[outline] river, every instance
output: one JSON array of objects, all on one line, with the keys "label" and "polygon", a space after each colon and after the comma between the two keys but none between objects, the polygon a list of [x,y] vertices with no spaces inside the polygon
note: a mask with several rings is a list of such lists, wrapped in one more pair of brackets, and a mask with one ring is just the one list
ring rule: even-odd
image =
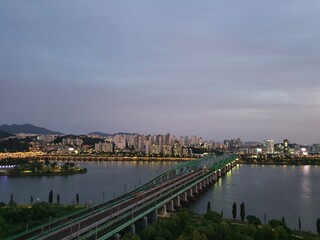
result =
[{"label": "river", "polygon": [[[316,221],[320,214],[320,189],[317,185],[320,181],[320,167],[316,166],[269,166],[247,165],[238,165],[222,179],[212,186],[193,203],[189,206],[193,211],[201,213],[206,212],[207,202],[211,201],[211,208],[219,213],[223,210],[224,217],[232,218],[232,204],[236,201],[238,208],[238,219],[240,218],[239,214],[240,204],[244,202],[247,215],[251,214],[260,218],[263,223],[266,212],[266,220],[285,218],[287,225],[292,228],[298,228],[298,218],[301,217],[302,230],[316,232]],[[125,192],[130,191],[173,166],[176,162],[109,161],[111,162],[75,162],[79,165],[88,169],[88,173],[65,176],[15,177],[0,176],[0,202],[9,203],[11,193],[17,203],[30,203],[31,195],[35,201],[47,201],[50,190],[54,192],[54,202],[59,192],[61,203],[73,204],[77,193],[80,197],[80,204],[89,203],[93,204],[108,200]]]},{"label": "river", "polygon": [[237,219],[240,219],[240,204],[244,201],[246,214],[258,216],[263,224],[265,213],[267,222],[271,219],[280,219],[284,217],[287,225],[291,228],[298,229],[298,220],[300,216],[302,230],[316,232],[316,221],[320,216],[320,189],[318,185],[320,182],[320,167],[316,166],[278,166],[244,165],[238,165],[222,179],[221,179],[190,206],[194,212],[203,213],[206,211],[208,201],[210,201],[212,210],[219,212],[223,211],[224,217],[232,218],[232,205],[235,201],[237,205]]}]

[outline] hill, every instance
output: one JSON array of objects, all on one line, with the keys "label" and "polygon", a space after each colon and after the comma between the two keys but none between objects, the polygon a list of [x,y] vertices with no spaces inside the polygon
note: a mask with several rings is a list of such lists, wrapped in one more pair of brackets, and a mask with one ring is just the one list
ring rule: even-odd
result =
[{"label": "hill", "polygon": [[96,131],[97,132],[93,132],[86,134],[89,135],[97,135],[101,137],[106,137],[120,135],[129,135],[127,136],[132,135],[136,135],[136,133],[132,133],[120,132],[112,134],[102,132]]},{"label": "hill", "polygon": [[11,134],[17,134],[22,133],[31,134],[50,135],[63,135],[63,133],[49,130],[45,128],[39,127],[26,123],[27,124],[19,125],[15,124],[9,125],[5,124],[0,126],[0,130]]},{"label": "hill", "polygon": [[12,136],[13,136],[13,135],[7,132],[3,131],[0,130],[0,139],[6,138]]},{"label": "hill", "polygon": [[131,133],[123,132],[120,132],[113,134],[113,136],[118,135],[135,135],[138,133]]},{"label": "hill", "polygon": [[106,133],[95,131],[97,132],[93,132],[86,134],[89,135],[96,135],[102,137],[108,137],[113,135],[111,134]]}]

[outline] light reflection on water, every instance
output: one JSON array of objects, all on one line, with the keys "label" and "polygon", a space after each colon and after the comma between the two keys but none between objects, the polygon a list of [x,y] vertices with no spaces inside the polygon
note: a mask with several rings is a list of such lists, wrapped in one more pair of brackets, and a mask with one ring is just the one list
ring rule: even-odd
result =
[{"label": "light reflection on water", "polygon": [[80,194],[80,202],[101,202],[104,196],[105,200],[112,199],[114,194],[118,196],[126,191],[127,192],[132,190],[140,184],[144,184],[151,179],[177,163],[178,162],[157,162],[153,161],[149,162],[135,161],[114,161],[86,162],[76,161],[75,163],[88,169],[87,174],[80,174],[65,176],[20,177],[14,177],[0,176],[0,202],[8,203],[11,194],[15,195],[13,199],[19,203],[29,203],[31,195],[40,201],[47,201],[50,190],[53,190],[55,197],[59,192],[61,203],[72,203],[75,199],[76,192]]},{"label": "light reflection on water", "polygon": [[[298,219],[300,215],[302,225],[302,229],[316,232],[316,221],[320,214],[320,189],[317,185],[320,181],[320,168],[313,166],[280,166],[240,165],[232,170],[232,175],[229,174],[220,180],[203,195],[203,197],[199,198],[196,203],[191,205],[192,210],[200,213],[206,211],[206,204],[210,200],[212,209],[218,212],[223,211],[225,217],[232,218],[232,206],[233,202],[237,203],[239,210],[241,202],[245,202],[246,212],[247,215],[251,214],[257,216],[263,222],[265,212],[267,216],[267,221],[271,219],[281,219],[283,215],[289,227],[298,229]],[[240,218],[238,210],[238,219]]]}]

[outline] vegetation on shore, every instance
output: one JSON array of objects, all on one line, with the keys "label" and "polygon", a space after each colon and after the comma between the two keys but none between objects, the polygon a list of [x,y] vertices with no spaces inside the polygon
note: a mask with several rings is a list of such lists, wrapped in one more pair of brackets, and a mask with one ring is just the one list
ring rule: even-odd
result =
[{"label": "vegetation on shore", "polygon": [[60,165],[56,162],[44,161],[28,160],[30,161],[25,161],[21,162],[13,168],[12,169],[8,169],[4,174],[10,176],[30,176],[53,175],[67,175],[81,173],[86,173],[87,169],[86,168],[82,168],[78,165],[73,164],[75,163],[70,162],[66,162],[62,165]]},{"label": "vegetation on shore", "polygon": [[26,205],[17,205],[13,202],[6,205],[0,202],[0,239],[2,239],[30,229],[33,227],[38,226],[44,223],[58,219],[63,216],[70,214],[83,208],[83,206],[77,205],[68,205],[52,204],[44,202],[37,202],[32,204]]},{"label": "vegetation on shore", "polygon": [[320,159],[319,157],[309,156],[298,157],[284,156],[272,156],[268,157],[264,156],[259,156],[255,158],[249,158],[249,157],[245,155],[241,155],[240,154],[238,163],[243,164],[249,164],[270,165],[320,165]]},{"label": "vegetation on shore", "polygon": [[205,240],[209,239],[234,240],[246,240],[255,239],[259,240],[270,239],[280,240],[293,239],[318,239],[317,235],[311,233],[307,233],[289,229],[283,221],[279,220],[270,220],[268,224],[261,224],[260,220],[253,216],[247,216],[246,221],[236,221],[228,219],[225,219],[219,214],[210,210],[205,214],[201,215],[193,213],[188,209],[181,209],[176,213],[169,216],[171,217],[159,218],[155,224],[150,224],[147,228],[138,230],[136,234],[125,234],[122,240]]},{"label": "vegetation on shore", "polygon": [[[208,203],[207,214],[197,214],[186,208],[183,208],[167,217],[161,217],[154,223],[149,225],[145,228],[137,228],[137,234],[124,233],[123,240],[199,240],[216,239],[245,240],[256,239],[258,240],[271,239],[279,240],[302,239],[310,240],[315,239],[319,239],[317,235],[312,233],[289,229],[286,225],[284,218],[280,220],[271,219],[267,224],[261,224],[260,219],[251,215],[245,216],[244,203],[242,203],[240,211],[241,220],[224,219],[222,215],[210,210],[210,206]],[[32,203],[28,205],[18,205],[11,199],[8,205],[0,202],[0,239],[22,232],[45,223],[52,222],[62,217],[80,210],[84,208],[84,206],[79,205],[79,195],[76,196],[76,205],[60,205],[59,201],[57,196],[57,203],[52,204],[52,190],[49,194],[48,203],[42,202]],[[317,225],[318,234],[320,232],[320,221],[318,218]],[[235,206],[232,207],[233,211],[236,211]]]}]

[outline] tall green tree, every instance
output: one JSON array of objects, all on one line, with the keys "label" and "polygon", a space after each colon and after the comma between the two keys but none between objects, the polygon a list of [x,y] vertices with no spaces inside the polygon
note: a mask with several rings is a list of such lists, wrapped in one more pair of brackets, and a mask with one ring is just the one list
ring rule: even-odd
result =
[{"label": "tall green tree", "polygon": [[282,221],[285,226],[286,224],[285,219],[283,215],[282,217]]},{"label": "tall green tree", "polygon": [[301,231],[301,220],[299,216],[298,223],[299,231]]},{"label": "tall green tree", "polygon": [[207,213],[211,211],[211,202],[209,200],[207,203]]},{"label": "tall green tree", "polygon": [[34,198],[33,200],[33,196],[31,196],[30,199],[30,203],[33,204]]},{"label": "tall green tree", "polygon": [[76,197],[76,205],[79,205],[79,194],[77,192]]},{"label": "tall green tree", "polygon": [[61,195],[57,194],[57,204],[60,205],[60,196]]},{"label": "tall green tree", "polygon": [[14,205],[13,194],[11,194],[10,197],[9,205],[12,206]]},{"label": "tall green tree", "polygon": [[317,230],[317,232],[320,236],[320,220],[318,217],[316,224]]},{"label": "tall green tree", "polygon": [[53,200],[53,192],[52,189],[49,193],[48,202],[50,204],[52,204]]},{"label": "tall green tree", "polygon": [[242,221],[244,221],[245,217],[245,206],[244,201],[242,204],[241,202],[240,209],[240,216]]},{"label": "tall green tree", "polygon": [[232,214],[234,221],[236,219],[237,211],[237,206],[235,202],[234,202],[232,206]]}]

